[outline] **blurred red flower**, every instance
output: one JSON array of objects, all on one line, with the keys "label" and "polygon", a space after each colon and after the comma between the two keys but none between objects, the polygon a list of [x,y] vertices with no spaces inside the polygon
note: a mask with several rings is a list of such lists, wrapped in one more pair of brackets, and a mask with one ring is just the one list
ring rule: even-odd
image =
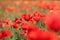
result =
[{"label": "blurred red flower", "polygon": [[39,21],[40,19],[40,15],[37,9],[33,14],[32,17],[35,21]]},{"label": "blurred red flower", "polygon": [[12,34],[10,30],[3,30],[1,31],[3,35],[2,36],[6,37],[10,36],[8,37],[12,36]]},{"label": "blurred red flower", "polygon": [[13,29],[14,28],[18,29],[19,27],[17,23],[13,23],[12,27],[13,25]]},{"label": "blurred red flower", "polygon": [[18,24],[22,22],[22,18],[15,18],[14,22]]},{"label": "blurred red flower", "polygon": [[0,39],[4,38],[4,37],[1,31],[0,33]]},{"label": "blurred red flower", "polygon": [[31,15],[29,14],[22,14],[22,18],[25,20],[29,21],[31,19]]},{"label": "blurred red flower", "polygon": [[[30,31],[27,35],[29,36],[27,36],[27,40],[58,40],[58,35],[56,33],[48,31],[39,30],[35,31],[37,30],[33,31],[34,30]],[[52,35],[52,36],[51,37],[51,35]]]},{"label": "blurred red flower", "polygon": [[9,28],[12,24],[12,22],[9,18],[5,20],[4,21],[2,25],[2,27],[4,27]]},{"label": "blurred red flower", "polygon": [[0,17],[0,26],[2,26],[2,19]]},{"label": "blurred red flower", "polygon": [[46,16],[44,20],[45,21],[45,25],[50,29],[58,31],[60,31],[60,12],[51,11],[53,12],[49,12]]},{"label": "blurred red flower", "polygon": [[11,6],[9,5],[5,7],[6,12],[14,12],[16,10],[15,6]]}]

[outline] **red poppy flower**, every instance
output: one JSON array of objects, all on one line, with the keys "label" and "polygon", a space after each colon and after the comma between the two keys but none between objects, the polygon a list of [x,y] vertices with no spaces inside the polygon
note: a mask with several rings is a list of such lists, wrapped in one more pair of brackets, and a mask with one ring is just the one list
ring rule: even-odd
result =
[{"label": "red poppy flower", "polygon": [[0,17],[0,26],[2,26],[2,19]]},{"label": "red poppy flower", "polygon": [[21,26],[23,30],[27,30],[29,26],[29,24],[25,22],[24,23],[23,22]]},{"label": "red poppy flower", "polygon": [[36,25],[32,25],[28,23],[25,22],[21,24],[23,25],[21,26],[23,30],[31,31],[32,30],[38,30],[38,27]]},{"label": "red poppy flower", "polygon": [[36,23],[36,22],[32,17],[29,21],[29,22]]},{"label": "red poppy flower", "polygon": [[12,24],[12,22],[9,18],[3,21],[5,22],[1,25],[4,27],[6,26],[8,29]]},{"label": "red poppy flower", "polygon": [[33,18],[35,21],[39,21],[40,20],[40,16],[35,16]]},{"label": "red poppy flower", "polygon": [[[28,32],[27,33],[27,40],[58,40],[58,35],[56,33],[49,31],[45,31],[41,29],[41,31],[37,26],[33,25],[28,25],[30,26],[24,26],[25,30],[26,28]],[[51,36],[52,34],[52,38]],[[25,25],[26,25],[26,24],[25,23]]]},{"label": "red poppy flower", "polygon": [[22,22],[22,19],[18,18],[15,18],[14,22],[18,24]]},{"label": "red poppy flower", "polygon": [[4,38],[4,37],[1,31],[0,33],[0,39]]},{"label": "red poppy flower", "polygon": [[9,5],[5,8],[7,12],[13,12],[17,9],[13,6],[9,6]]},{"label": "red poppy flower", "polygon": [[4,30],[2,31],[1,31],[4,37],[11,36],[12,36],[12,34],[10,30]]},{"label": "red poppy flower", "polygon": [[[58,40],[58,35],[56,33],[48,31],[43,31],[39,30],[41,31],[37,30],[39,31],[31,31],[28,33],[27,40]],[[52,35],[52,36],[51,37],[51,35]]]},{"label": "red poppy flower", "polygon": [[45,21],[45,25],[50,29],[60,31],[60,12],[56,12],[55,11],[48,13],[45,18],[44,21]]},{"label": "red poppy flower", "polygon": [[35,11],[32,16],[32,17],[35,21],[39,21],[40,20],[40,16],[38,12],[39,11]]},{"label": "red poppy flower", "polygon": [[23,19],[24,19],[28,21],[31,19],[31,15],[29,14],[24,14],[22,15]]},{"label": "red poppy flower", "polygon": [[13,25],[13,29],[14,28],[18,29],[19,27],[17,23],[13,23],[12,27]]}]

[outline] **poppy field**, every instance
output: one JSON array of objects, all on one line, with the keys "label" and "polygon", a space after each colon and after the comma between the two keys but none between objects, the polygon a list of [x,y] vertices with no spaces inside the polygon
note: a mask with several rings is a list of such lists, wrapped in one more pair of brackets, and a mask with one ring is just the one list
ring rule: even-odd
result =
[{"label": "poppy field", "polygon": [[60,0],[0,0],[0,40],[60,40]]}]

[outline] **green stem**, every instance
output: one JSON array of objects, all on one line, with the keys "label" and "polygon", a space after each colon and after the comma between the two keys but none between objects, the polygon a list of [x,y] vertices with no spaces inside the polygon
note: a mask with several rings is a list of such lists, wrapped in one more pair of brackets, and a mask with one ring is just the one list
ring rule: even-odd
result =
[{"label": "green stem", "polygon": [[11,40],[10,37],[7,37],[2,40]]}]

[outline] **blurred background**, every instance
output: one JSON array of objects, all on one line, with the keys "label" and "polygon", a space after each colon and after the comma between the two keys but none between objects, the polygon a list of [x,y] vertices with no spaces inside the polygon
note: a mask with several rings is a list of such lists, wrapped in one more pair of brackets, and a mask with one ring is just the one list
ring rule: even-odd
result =
[{"label": "blurred background", "polygon": [[[20,14],[25,14],[30,13],[30,14],[37,10],[40,12],[40,11],[44,11],[42,12],[46,13],[51,9],[56,10],[54,11],[59,11],[60,10],[59,6],[60,8],[60,0],[0,0],[0,18],[4,19],[3,20],[7,18],[10,18],[11,20],[17,17],[20,17],[22,15]],[[49,8],[46,8],[47,7]]]}]

